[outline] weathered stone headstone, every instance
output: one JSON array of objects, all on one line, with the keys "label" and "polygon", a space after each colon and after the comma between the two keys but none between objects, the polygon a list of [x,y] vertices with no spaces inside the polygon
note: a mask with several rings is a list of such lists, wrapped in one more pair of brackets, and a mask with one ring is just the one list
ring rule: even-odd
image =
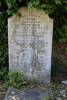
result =
[{"label": "weathered stone headstone", "polygon": [[45,83],[49,83],[50,82],[51,66],[51,58],[52,42],[53,26],[53,20],[50,18],[49,17],[43,10],[41,10],[34,8],[30,9],[26,8],[20,8],[18,12],[15,15],[8,19],[8,35],[9,51],[9,69],[10,71],[14,71],[23,72],[23,74],[27,80],[41,82]]}]

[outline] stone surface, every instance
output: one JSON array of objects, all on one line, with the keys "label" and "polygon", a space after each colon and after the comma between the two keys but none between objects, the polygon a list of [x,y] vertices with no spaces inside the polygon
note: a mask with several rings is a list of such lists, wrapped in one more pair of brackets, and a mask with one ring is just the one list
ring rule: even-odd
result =
[{"label": "stone surface", "polygon": [[6,96],[4,100],[23,100],[23,93],[18,90],[13,88],[9,88],[7,92]]},{"label": "stone surface", "polygon": [[8,20],[8,36],[9,52],[9,70],[12,71],[16,71],[23,72],[23,74],[27,80],[41,82],[45,83],[49,83],[50,82],[51,70],[51,57],[52,45],[52,41],[53,25],[53,20],[46,14],[45,13],[43,10],[41,10],[34,8],[30,9],[26,8],[20,8],[16,14],[10,18]]},{"label": "stone surface", "polygon": [[28,88],[24,90],[22,90],[22,92],[17,89],[13,88],[9,88],[7,92],[6,96],[4,100],[41,100],[46,96],[48,96],[48,90],[43,90],[39,91],[29,88]]},{"label": "stone surface", "polygon": [[[49,100],[62,100],[67,100],[67,86],[62,84],[57,84],[53,85],[52,87],[50,87],[43,85],[37,85],[32,87],[30,86],[23,86],[19,89],[13,88],[9,88],[7,92],[6,93],[5,99],[0,97],[0,100],[18,100],[16,99],[23,100],[48,100],[47,98],[49,98]],[[1,95],[1,91],[0,93]],[[14,99],[11,99],[12,98]]]},{"label": "stone surface", "polygon": [[60,83],[67,85],[67,80],[65,80]]}]

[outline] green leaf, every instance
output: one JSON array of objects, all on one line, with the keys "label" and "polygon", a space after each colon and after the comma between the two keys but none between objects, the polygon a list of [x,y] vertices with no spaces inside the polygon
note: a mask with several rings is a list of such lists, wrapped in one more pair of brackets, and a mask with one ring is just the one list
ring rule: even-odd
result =
[{"label": "green leaf", "polygon": [[34,7],[33,6],[32,2],[28,2],[30,3],[27,3],[27,7],[30,8]]},{"label": "green leaf", "polygon": [[64,50],[67,51],[67,47],[65,47]]},{"label": "green leaf", "polygon": [[43,100],[49,100],[49,96],[44,96]]},{"label": "green leaf", "polygon": [[67,4],[67,1],[63,1],[64,4]]},{"label": "green leaf", "polygon": [[62,4],[61,0],[55,0],[55,4],[60,5]]}]

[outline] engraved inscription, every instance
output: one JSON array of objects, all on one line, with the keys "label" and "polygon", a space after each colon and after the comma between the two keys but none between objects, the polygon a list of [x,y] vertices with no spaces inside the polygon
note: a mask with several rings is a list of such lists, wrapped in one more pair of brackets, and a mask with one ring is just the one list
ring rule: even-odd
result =
[{"label": "engraved inscription", "polygon": [[[21,71],[23,72],[25,77],[30,80],[38,80],[38,77],[42,78],[40,80],[40,81],[44,81],[44,78],[46,78],[45,80],[48,84],[48,82],[50,79],[51,60],[51,53],[52,37],[52,31],[53,21],[42,11],[40,11],[34,8],[30,9],[27,10],[27,8],[23,8],[20,10],[21,16],[22,17],[20,17],[16,15],[13,17],[9,19],[8,23],[9,35],[8,33],[9,41],[9,55],[10,53],[9,58],[10,70]],[[15,21],[15,22],[13,21],[14,19]],[[12,29],[9,28],[11,27]]]}]

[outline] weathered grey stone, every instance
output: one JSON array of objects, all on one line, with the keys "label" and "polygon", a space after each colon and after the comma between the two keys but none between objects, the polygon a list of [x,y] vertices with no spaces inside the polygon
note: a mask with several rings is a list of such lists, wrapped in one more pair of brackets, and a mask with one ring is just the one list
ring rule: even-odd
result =
[{"label": "weathered grey stone", "polygon": [[6,96],[4,100],[23,100],[23,97],[24,93],[19,91],[20,90],[18,90],[14,88],[9,88],[7,92]]},{"label": "weathered grey stone", "polygon": [[24,75],[27,80],[41,82],[45,83],[49,83],[50,82],[51,70],[51,58],[52,42],[53,25],[53,20],[50,18],[49,17],[43,10],[41,10],[34,8],[30,9],[26,8],[20,8],[18,12],[12,17],[8,19],[8,36],[9,52],[9,69],[10,71],[14,71],[23,72]]},{"label": "weathered grey stone", "polygon": [[60,83],[67,85],[67,80],[65,80]]},{"label": "weathered grey stone", "polygon": [[43,90],[40,91],[29,88],[27,88],[24,90],[22,90],[22,92],[17,89],[13,88],[9,88],[7,92],[6,96],[4,100],[42,100],[42,98],[45,98],[43,97],[48,96],[48,90],[45,90],[41,91]]}]

